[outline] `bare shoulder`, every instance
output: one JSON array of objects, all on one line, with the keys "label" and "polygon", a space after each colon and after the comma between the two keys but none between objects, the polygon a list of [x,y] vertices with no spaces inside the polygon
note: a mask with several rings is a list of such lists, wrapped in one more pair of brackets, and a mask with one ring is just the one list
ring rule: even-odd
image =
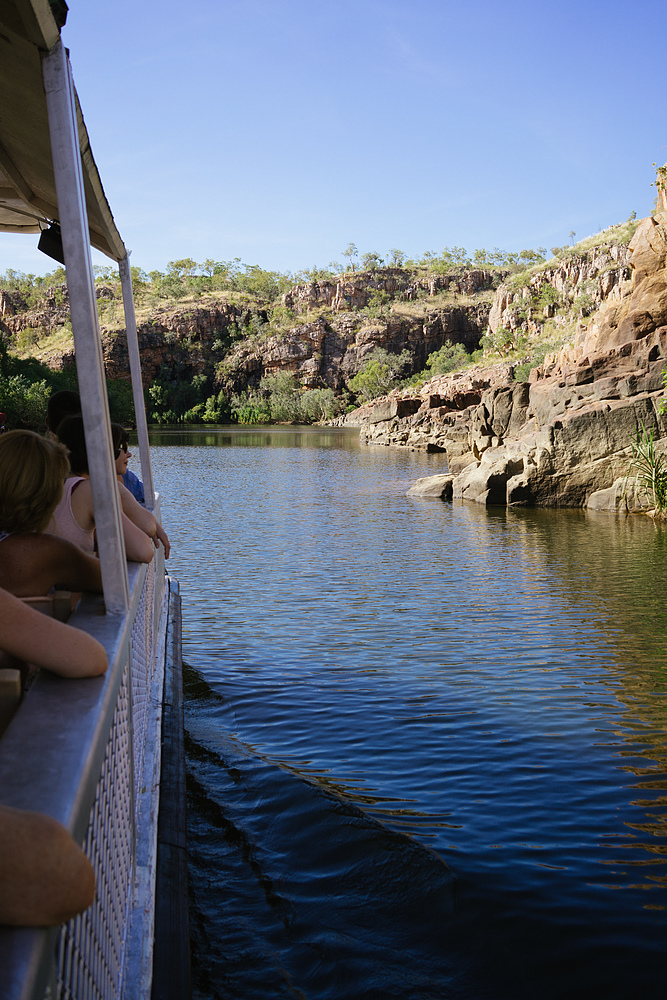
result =
[{"label": "bare shoulder", "polygon": [[0,587],[19,597],[35,596],[47,593],[56,584],[61,585],[66,589],[76,590],[99,589],[99,568],[96,560],[70,541],[45,533],[26,533],[9,537],[0,543]]}]

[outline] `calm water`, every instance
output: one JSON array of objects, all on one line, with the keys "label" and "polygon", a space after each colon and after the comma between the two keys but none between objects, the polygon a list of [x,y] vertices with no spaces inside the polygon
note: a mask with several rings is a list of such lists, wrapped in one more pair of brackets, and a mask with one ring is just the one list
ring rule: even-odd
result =
[{"label": "calm water", "polygon": [[263,998],[409,998],[640,1000],[664,996],[667,935],[667,640],[663,601],[667,588],[667,531],[644,518],[620,519],[574,511],[506,510],[410,499],[404,493],[417,476],[441,471],[441,457],[359,447],[354,432],[282,429],[155,434],[154,463],[173,549],[170,570],[181,582],[183,600],[193,947],[198,998]]}]

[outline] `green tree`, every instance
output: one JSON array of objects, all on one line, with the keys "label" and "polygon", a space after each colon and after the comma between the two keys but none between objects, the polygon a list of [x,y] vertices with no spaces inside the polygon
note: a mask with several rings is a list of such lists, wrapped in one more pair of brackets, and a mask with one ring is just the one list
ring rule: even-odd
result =
[{"label": "green tree", "polygon": [[470,357],[463,345],[458,343],[454,344],[448,341],[437,351],[430,354],[427,361],[426,371],[423,374],[428,378],[438,375],[448,373],[460,369],[470,361]]},{"label": "green tree", "polygon": [[271,422],[271,415],[267,399],[255,391],[244,391],[233,396],[230,405],[233,418],[240,424],[266,424]]},{"label": "green tree", "polygon": [[6,429],[25,428],[32,429],[43,428],[47,404],[51,391],[45,379],[34,383],[24,375],[18,374],[13,374],[7,377],[0,377],[0,398],[2,402],[2,409],[6,416]]},{"label": "green tree", "polygon": [[345,256],[349,260],[352,271],[356,271],[356,267],[354,262],[358,256],[358,249],[354,243],[349,243],[347,247],[343,252],[343,256]]},{"label": "green tree", "polygon": [[268,394],[269,410],[272,419],[277,422],[292,422],[300,420],[302,415],[300,383],[292,372],[281,371],[271,375],[265,375],[260,382],[260,389]]},{"label": "green tree", "polygon": [[320,422],[332,419],[340,412],[344,405],[342,400],[338,399],[330,388],[315,388],[303,392],[301,399],[302,414],[305,422]]},{"label": "green tree", "polygon": [[379,267],[381,267],[384,262],[377,252],[367,252],[362,255],[361,259],[362,265],[365,270],[375,270]]},{"label": "green tree", "polygon": [[393,247],[389,252],[389,260],[390,266],[400,268],[406,260],[406,254],[399,249]]},{"label": "green tree", "polygon": [[397,355],[380,348],[376,348],[358,374],[348,381],[348,388],[356,395],[367,401],[386,394],[394,388],[398,386],[412,363],[412,357],[409,351],[405,350]]}]

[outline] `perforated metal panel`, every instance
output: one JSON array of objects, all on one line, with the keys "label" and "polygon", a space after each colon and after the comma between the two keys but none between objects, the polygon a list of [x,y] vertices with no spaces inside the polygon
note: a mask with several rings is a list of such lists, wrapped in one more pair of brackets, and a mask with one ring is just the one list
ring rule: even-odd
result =
[{"label": "perforated metal panel", "polygon": [[97,889],[95,902],[84,914],[63,927],[59,941],[58,980],[58,997],[64,1000],[81,1000],[89,998],[116,998],[121,969],[132,863],[133,819],[133,790],[129,717],[128,662],[125,669],[104,762],[91,812],[84,848],[92,862],[96,873]]},{"label": "perforated metal panel", "polygon": [[[129,655],[125,664],[103,762],[83,847],[95,868],[97,883],[96,901],[86,912],[62,927],[57,950],[57,986],[47,991],[45,1000],[115,1000],[121,995],[126,937],[132,914],[137,823],[146,743],[146,728],[152,685],[161,665],[156,662],[156,605],[156,567],[154,561],[149,566],[132,625]],[[152,911],[141,915],[152,924]],[[158,577],[159,590],[164,587],[164,578]]]}]

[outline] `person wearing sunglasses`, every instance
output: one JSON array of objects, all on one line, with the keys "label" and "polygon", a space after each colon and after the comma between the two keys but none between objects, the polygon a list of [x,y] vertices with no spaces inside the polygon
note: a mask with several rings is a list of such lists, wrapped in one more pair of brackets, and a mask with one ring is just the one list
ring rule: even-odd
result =
[{"label": "person wearing sunglasses", "polygon": [[145,506],[143,483],[136,474],[128,468],[128,461],[132,455],[129,444],[129,436],[127,430],[118,424],[112,423],[111,427],[114,450],[114,456],[117,476],[119,480],[142,506]]},{"label": "person wearing sunglasses", "polygon": [[[127,467],[128,461],[132,454],[129,448],[129,440],[127,432],[121,425],[112,422],[111,427],[115,464],[121,497],[121,502],[124,514],[151,537],[156,547],[160,541],[164,546],[165,559],[169,557],[170,551],[170,545],[168,537],[164,529],[151,512],[146,509],[133,491],[126,485],[126,476],[132,476]],[[143,484],[134,476],[140,487],[143,501]]]}]

